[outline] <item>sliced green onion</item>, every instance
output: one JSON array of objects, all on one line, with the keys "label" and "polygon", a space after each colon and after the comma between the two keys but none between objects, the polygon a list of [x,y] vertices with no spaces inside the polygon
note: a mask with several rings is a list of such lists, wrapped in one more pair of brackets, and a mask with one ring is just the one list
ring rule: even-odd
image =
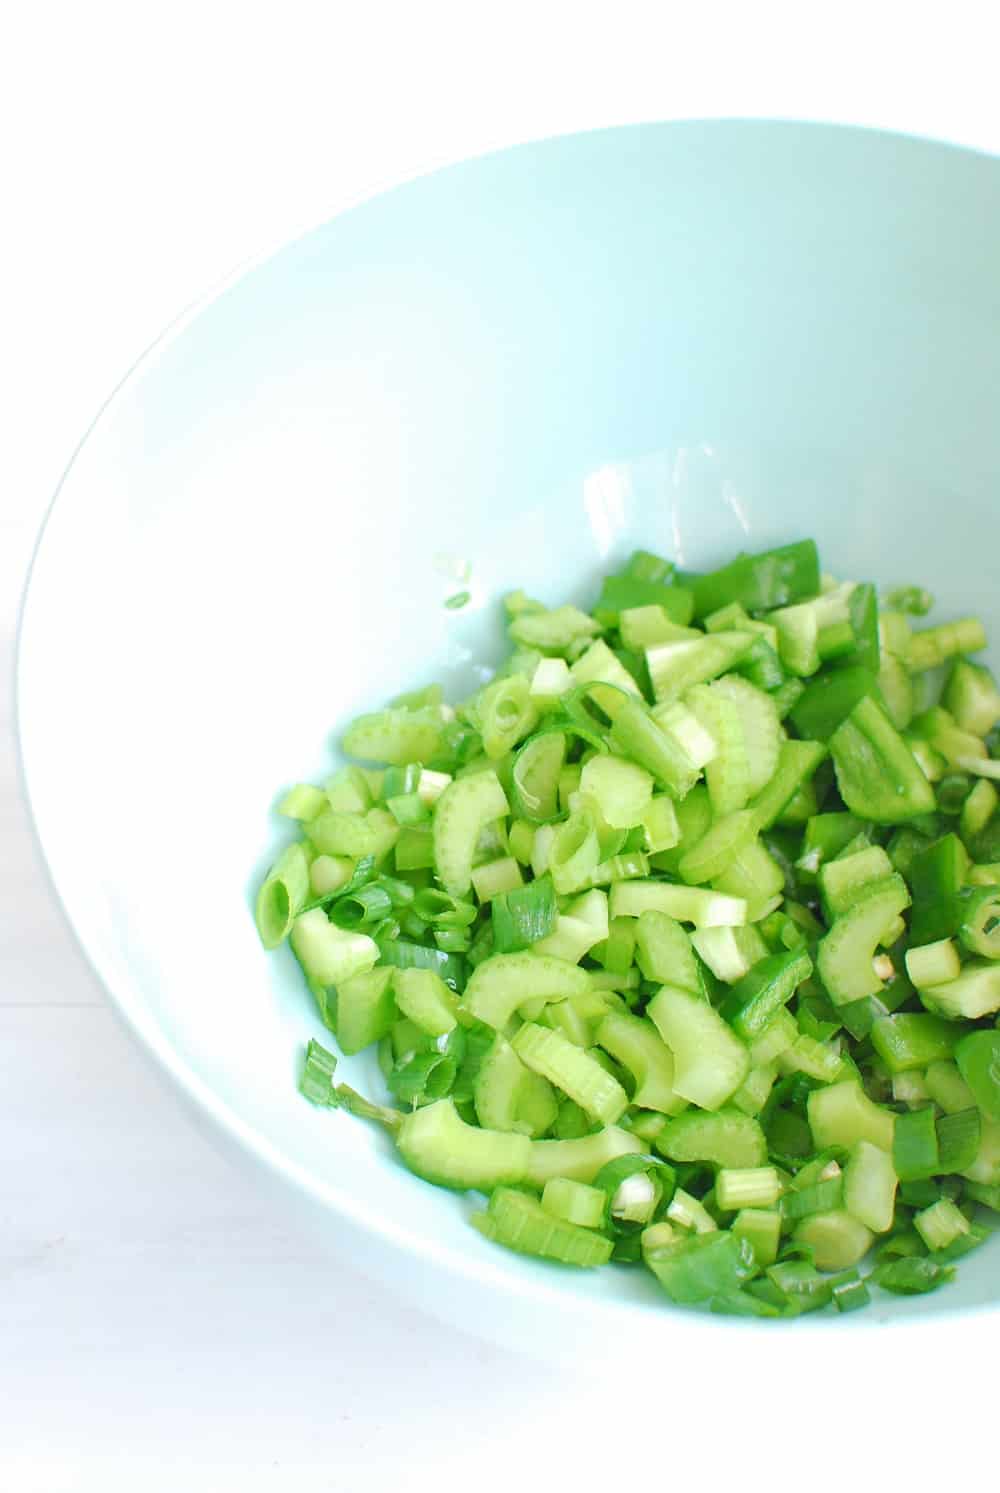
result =
[{"label": "sliced green onion", "polygon": [[394,849],[396,871],[405,872],[433,867],[434,856],[432,835],[430,829],[414,828],[402,828]]},{"label": "sliced green onion", "polygon": [[939,1116],[936,1123],[940,1170],[944,1173],[963,1173],[974,1164],[979,1153],[982,1137],[982,1122],[979,1110],[973,1107],[950,1114]]},{"label": "sliced green onion", "polygon": [[910,1256],[879,1265],[869,1278],[883,1289],[896,1294],[910,1295],[931,1292],[954,1278],[954,1267],[946,1267],[931,1259]]},{"label": "sliced green onion", "polygon": [[498,953],[508,953],[526,949],[552,932],[556,921],[556,905],[555,892],[551,877],[546,875],[524,886],[493,896],[491,911],[495,948]]},{"label": "sliced green onion", "polygon": [[618,1157],[605,1164],[594,1178],[593,1186],[603,1192],[606,1202],[606,1222],[613,1234],[637,1234],[645,1228],[662,1205],[669,1204],[675,1190],[675,1173],[673,1168],[655,1157],[638,1154]]},{"label": "sliced green onion", "polygon": [[673,1301],[683,1304],[693,1304],[735,1291],[754,1274],[755,1263],[752,1245],[747,1239],[728,1232],[715,1231],[707,1234],[697,1234],[676,1243],[645,1251],[644,1260]]},{"label": "sliced green onion", "polygon": [[338,896],[331,906],[329,913],[330,920],[343,929],[369,928],[391,913],[393,906],[392,900],[385,888],[375,883],[360,887],[356,892]]},{"label": "sliced green onion", "polygon": [[336,1057],[314,1040],[310,1040],[307,1046],[303,1067],[299,1083],[300,1092],[314,1104],[334,1108],[339,1107],[340,1101],[333,1083],[337,1061]]},{"label": "sliced green onion", "polygon": [[454,991],[460,991],[465,983],[465,965],[463,960],[456,955],[401,939],[383,939],[377,945],[379,962],[404,970],[413,969],[434,971]]},{"label": "sliced green onion", "polygon": [[402,1103],[415,1107],[441,1099],[450,1092],[457,1074],[457,1063],[450,1054],[433,1051],[410,1053],[394,1066],[387,1079],[388,1088],[394,1097]]},{"label": "sliced green onion", "polygon": [[932,1177],[939,1169],[940,1165],[934,1107],[930,1105],[896,1115],[893,1143],[893,1166],[900,1181],[906,1182]]}]

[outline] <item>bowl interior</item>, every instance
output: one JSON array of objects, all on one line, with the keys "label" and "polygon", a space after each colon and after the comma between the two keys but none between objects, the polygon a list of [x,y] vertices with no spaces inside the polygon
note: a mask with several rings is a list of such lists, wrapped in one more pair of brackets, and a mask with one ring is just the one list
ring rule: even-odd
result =
[{"label": "bowl interior", "polygon": [[[526,146],[420,179],[333,220],[246,274],[157,345],[104,411],[73,465],[44,534],[25,605],[20,658],[20,725],[29,794],[53,878],[86,951],[127,1015],[191,1095],[255,1152],[337,1211],[341,1236],[422,1298],[469,1303],[485,1326],[520,1309],[594,1319],[627,1338],[656,1296],[636,1272],[571,1275],[500,1254],[466,1225],[471,1202],[415,1182],[365,1124],[312,1110],[295,1092],[300,1047],[322,1029],[289,954],[263,955],[248,910],[253,888],[286,830],[268,811],[280,786],[330,771],[339,723],[412,684],[441,678],[453,696],[472,688],[501,647],[498,596],[516,585],[549,600],[591,596],[598,574],[640,544],[695,566],[808,533],[819,539],[826,569],[882,583],[923,582],[939,596],[940,616],[977,612],[1000,630],[992,541],[999,472],[1000,163],[929,143],[816,126],[714,123],[641,127]],[[945,1312],[996,1300],[996,1249],[964,1262],[956,1287],[920,1302],[880,1301],[877,1318]],[[445,610],[463,563],[472,567],[468,608]],[[355,1058],[342,1069],[360,1087],[377,1083],[373,1064]]]}]

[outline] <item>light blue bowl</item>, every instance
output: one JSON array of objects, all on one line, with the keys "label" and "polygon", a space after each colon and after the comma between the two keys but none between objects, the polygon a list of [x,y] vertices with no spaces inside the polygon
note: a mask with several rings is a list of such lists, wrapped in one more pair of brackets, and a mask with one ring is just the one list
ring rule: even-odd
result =
[{"label": "light blue bowl", "polygon": [[[565,1352],[636,1355],[669,1340],[690,1355],[746,1343],[757,1367],[785,1331],[673,1312],[642,1272],[569,1273],[501,1253],[467,1226],[471,1200],[424,1186],[396,1165],[382,1137],[358,1121],[313,1110],[295,1092],[300,1050],[320,1025],[289,955],[264,956],[247,912],[250,892],[282,831],[267,811],[280,785],[328,771],[337,726],[357,711],[431,677],[465,692],[500,650],[499,594],[515,585],[548,599],[592,596],[597,576],[639,544],[703,567],[745,548],[815,534],[828,570],[885,583],[918,581],[938,593],[941,616],[977,611],[998,631],[995,558],[1000,476],[1000,163],[959,149],[848,129],[766,123],[693,123],[633,128],[535,144],[445,170],[350,211],[254,268],[184,321],[147,356],[104,410],[70,469],[43,535],[26,600],[20,649],[19,714],[27,787],[53,880],[86,953],[130,1023],[196,1106],[303,1199],[320,1202],[331,1238],[406,1294],[495,1338]],[[835,1344],[890,1320],[964,1331],[997,1301],[997,1249],[964,1261],[957,1286],[918,1303],[887,1299],[851,1323],[811,1319],[790,1329]],[[461,560],[471,563],[471,607],[445,610]],[[342,1069],[361,1088],[378,1082],[371,1062],[355,1058]]]}]

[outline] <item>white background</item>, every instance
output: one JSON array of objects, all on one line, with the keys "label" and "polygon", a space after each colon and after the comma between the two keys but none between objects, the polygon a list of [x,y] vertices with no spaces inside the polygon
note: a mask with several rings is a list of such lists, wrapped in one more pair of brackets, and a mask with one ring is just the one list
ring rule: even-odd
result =
[{"label": "white background", "polygon": [[[323,217],[350,196],[436,162],[553,131],[667,116],[769,114],[877,123],[1000,148],[1000,106],[986,4],[935,6],[933,26],[910,5],[530,4],[239,4],[32,3],[4,22],[0,39],[0,154],[5,226],[0,237],[0,1045],[0,1489],[12,1493],[129,1489],[373,1489],[454,1484],[603,1486],[608,1482],[759,1486],[853,1475],[873,1486],[880,1468],[913,1488],[928,1487],[950,1461],[944,1435],[966,1435],[977,1408],[946,1365],[925,1366],[940,1432],[920,1438],[921,1412],[901,1404],[901,1365],[886,1364],[880,1403],[862,1414],[849,1386],[830,1386],[807,1417],[781,1413],[805,1367],[789,1363],[789,1385],[748,1385],[745,1401],[721,1404],[710,1383],[689,1384],[664,1339],[662,1383],[637,1388],[552,1371],[437,1326],[345,1269],[200,1135],[121,1030],[53,908],[18,798],[9,732],[9,678],[17,600],[34,533],[62,469],[100,401],[167,320],[248,255]],[[73,773],[73,721],[66,720],[66,772]],[[847,1467],[830,1450],[846,1437]],[[609,1429],[627,1415],[627,1436]]]}]

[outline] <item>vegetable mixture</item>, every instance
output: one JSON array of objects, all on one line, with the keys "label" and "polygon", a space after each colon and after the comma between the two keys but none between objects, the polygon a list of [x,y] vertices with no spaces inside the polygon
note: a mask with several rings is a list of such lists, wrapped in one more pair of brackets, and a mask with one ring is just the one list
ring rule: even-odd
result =
[{"label": "vegetable mixture", "polygon": [[927,592],[907,587],[879,601],[874,585],[830,580],[808,539],[693,576],[644,551],[606,579],[592,611],[506,597],[511,653],[488,686],[452,710],[434,685],[353,722],[342,740],[350,765],[324,786],[295,786],[279,806],[302,830],[267,875],[256,908],[265,947],[288,940],[342,1054],[375,1047],[391,1103],[372,1102],[334,1079],[335,1056],[310,1041],[300,1087],[308,1099],[379,1122],[393,1137],[401,1162],[431,1183],[484,1195],[470,1223],[496,1244],[566,1265],[595,1268],[613,1261],[651,1271],[672,1301],[769,1319],[866,1305],[872,1285],[900,1294],[932,1291],[953,1277],[956,1260],[988,1237],[988,1210],[1000,1211],[1000,877],[998,690],[988,670],[967,658],[987,645],[977,619],[914,628],[932,604]]}]

